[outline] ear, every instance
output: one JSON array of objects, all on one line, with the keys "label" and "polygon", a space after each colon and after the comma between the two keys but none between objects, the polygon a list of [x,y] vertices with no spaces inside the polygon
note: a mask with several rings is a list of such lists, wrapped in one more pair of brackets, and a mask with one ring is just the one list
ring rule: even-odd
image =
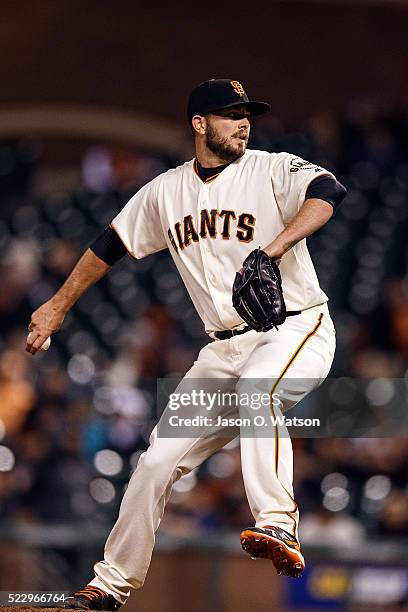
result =
[{"label": "ear", "polygon": [[194,132],[200,135],[204,135],[206,131],[206,124],[207,124],[205,116],[195,115],[192,119],[192,125]]}]

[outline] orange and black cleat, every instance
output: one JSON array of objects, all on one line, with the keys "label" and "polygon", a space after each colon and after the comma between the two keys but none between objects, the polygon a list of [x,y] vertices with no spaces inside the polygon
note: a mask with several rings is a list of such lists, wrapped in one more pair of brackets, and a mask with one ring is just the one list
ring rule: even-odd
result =
[{"label": "orange and black cleat", "polygon": [[122,604],[112,596],[101,589],[87,584],[83,589],[75,592],[65,599],[63,607],[65,609],[99,610],[109,612],[115,612]]},{"label": "orange and black cleat", "polygon": [[272,560],[278,574],[290,576],[298,578],[305,567],[305,561],[303,556],[300,551],[300,546],[296,538],[281,528],[274,526],[264,526],[245,529],[240,536],[242,548],[253,558],[266,558]]}]

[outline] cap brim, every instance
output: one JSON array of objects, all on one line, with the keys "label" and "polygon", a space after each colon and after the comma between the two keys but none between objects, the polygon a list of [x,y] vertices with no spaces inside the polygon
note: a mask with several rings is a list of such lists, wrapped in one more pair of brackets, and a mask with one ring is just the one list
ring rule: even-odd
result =
[{"label": "cap brim", "polygon": [[270,111],[272,109],[271,108],[270,104],[263,102],[253,101],[248,102],[246,105],[249,110],[251,114],[251,116],[255,116],[264,114]]},{"label": "cap brim", "polygon": [[272,107],[268,103],[256,101],[250,101],[248,102],[234,102],[225,106],[215,108],[209,111],[208,110],[208,114],[218,110],[222,110],[233,107],[243,105],[247,107],[249,111],[251,116],[258,116],[266,113],[270,111]]}]

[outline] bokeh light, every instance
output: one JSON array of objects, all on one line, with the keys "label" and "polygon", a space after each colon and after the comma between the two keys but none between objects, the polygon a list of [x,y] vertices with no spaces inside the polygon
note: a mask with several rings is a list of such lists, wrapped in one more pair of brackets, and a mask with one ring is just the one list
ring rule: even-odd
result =
[{"label": "bokeh light", "polygon": [[115,499],[116,491],[114,485],[108,480],[104,478],[96,478],[91,481],[89,486],[89,490],[92,497],[97,502],[102,504],[106,504],[111,502]]},{"label": "bokeh light", "polygon": [[0,445],[0,472],[7,472],[13,469],[15,462],[15,457],[13,451],[9,448],[3,445]]},{"label": "bokeh light", "polygon": [[367,398],[371,405],[376,406],[384,406],[390,403],[393,399],[395,394],[395,390],[393,381],[388,379],[383,378],[379,378],[371,381],[367,383],[366,389],[365,393]]},{"label": "bokeh light", "polygon": [[364,486],[364,495],[369,499],[375,501],[383,500],[387,496],[391,490],[391,482],[390,478],[384,475],[374,475],[368,479]]},{"label": "bokeh light", "polygon": [[97,452],[94,457],[94,465],[97,470],[102,474],[106,476],[113,476],[117,475],[122,471],[123,467],[123,461],[120,455],[116,452],[108,449],[104,449]]},{"label": "bokeh light", "polygon": [[321,483],[321,489],[322,493],[326,493],[332,489],[337,488],[346,489],[348,484],[348,480],[346,476],[338,472],[337,472],[327,474],[322,480]]},{"label": "bokeh light", "polygon": [[193,471],[183,476],[177,481],[173,485],[173,489],[178,493],[186,493],[192,490],[196,486],[197,482],[197,477],[195,471]]},{"label": "bokeh light", "polygon": [[350,499],[350,495],[348,491],[341,487],[333,487],[328,490],[325,494],[323,500],[323,506],[330,511],[334,512],[338,512],[344,510],[347,506]]},{"label": "bokeh light", "polygon": [[210,458],[207,465],[208,473],[212,476],[222,479],[227,478],[232,475],[235,469],[235,462],[233,457],[227,452],[220,451],[216,454]]},{"label": "bokeh light", "polygon": [[92,380],[95,373],[95,367],[94,363],[91,358],[84,354],[75,354],[69,361],[67,367],[68,374],[72,380],[76,383],[81,384],[87,384]]}]

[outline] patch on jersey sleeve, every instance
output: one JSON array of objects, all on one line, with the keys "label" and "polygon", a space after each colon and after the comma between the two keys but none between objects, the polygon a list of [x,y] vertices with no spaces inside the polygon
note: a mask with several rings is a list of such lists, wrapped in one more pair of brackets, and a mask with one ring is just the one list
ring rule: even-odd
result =
[{"label": "patch on jersey sleeve", "polygon": [[305,160],[299,157],[295,157],[290,160],[289,169],[289,173],[295,173],[301,170],[313,170],[318,173],[324,169],[311,162]]}]

